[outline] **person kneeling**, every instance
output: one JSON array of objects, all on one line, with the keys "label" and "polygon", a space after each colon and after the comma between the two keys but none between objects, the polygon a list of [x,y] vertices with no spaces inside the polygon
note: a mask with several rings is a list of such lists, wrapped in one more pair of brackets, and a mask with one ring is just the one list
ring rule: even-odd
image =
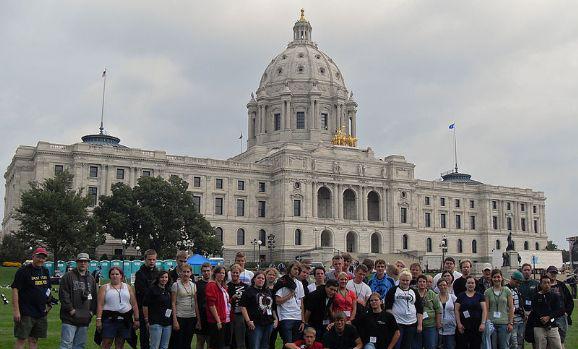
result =
[{"label": "person kneeling", "polygon": [[333,325],[329,331],[324,335],[323,344],[324,348],[331,349],[360,349],[364,346],[356,329],[353,325],[346,324],[346,316],[344,312],[338,312],[335,316],[335,320]]},{"label": "person kneeling", "polygon": [[323,349],[323,343],[315,341],[316,335],[316,331],[313,327],[308,327],[303,331],[304,335],[304,339],[300,339],[292,343],[285,344],[284,348],[287,349]]}]

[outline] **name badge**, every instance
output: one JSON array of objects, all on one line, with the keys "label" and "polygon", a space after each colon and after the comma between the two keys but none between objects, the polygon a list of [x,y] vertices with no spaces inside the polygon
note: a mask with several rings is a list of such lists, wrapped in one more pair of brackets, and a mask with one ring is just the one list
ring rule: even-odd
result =
[{"label": "name badge", "polygon": [[496,311],[493,313],[493,317],[496,318],[500,318],[501,316],[501,312],[497,311]]},{"label": "name badge", "polygon": [[266,312],[268,316],[271,316],[272,314],[272,310],[271,309],[267,309]]},{"label": "name badge", "polygon": [[351,311],[344,311],[344,314],[348,317],[352,316],[351,315]]},{"label": "name badge", "polygon": [[531,306],[532,305],[532,301],[530,300],[526,300],[525,303],[527,306]]},{"label": "name badge", "polygon": [[88,294],[87,299],[88,300],[92,300],[93,299],[92,294]]},{"label": "name badge", "polygon": [[51,289],[49,288],[48,288],[45,293],[47,298],[48,297],[49,297],[51,293]]},{"label": "name badge", "polygon": [[377,337],[370,337],[369,341],[371,342],[369,343],[376,343],[377,341]]},{"label": "name badge", "polygon": [[322,324],[325,325],[329,325],[330,324],[330,320],[326,319],[327,320],[323,320]]},{"label": "name badge", "polygon": [[425,319],[429,318],[429,317],[428,313],[424,311],[423,314],[423,320],[425,320]]},{"label": "name badge", "polygon": [[167,317],[167,318],[171,316],[172,312],[172,309],[166,309],[165,313],[165,317]]},{"label": "name badge", "polygon": [[470,318],[470,314],[468,310],[464,311],[463,310],[463,315],[465,319],[466,319]]}]

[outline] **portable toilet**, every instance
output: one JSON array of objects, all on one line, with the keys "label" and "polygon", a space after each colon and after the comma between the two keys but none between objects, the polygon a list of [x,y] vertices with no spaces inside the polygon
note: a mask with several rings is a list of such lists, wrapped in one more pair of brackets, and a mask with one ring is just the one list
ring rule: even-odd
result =
[{"label": "portable toilet", "polygon": [[92,273],[96,270],[97,270],[99,266],[99,262],[96,260],[91,260],[90,262],[89,260],[89,265],[88,270],[91,274]]},{"label": "portable toilet", "polygon": [[66,271],[66,263],[63,261],[59,260],[57,263],[57,268],[56,274],[57,272],[58,276],[63,276]]},{"label": "portable toilet", "polygon": [[65,270],[69,271],[76,268],[77,264],[77,262],[75,261],[68,261],[67,264],[67,269]]},{"label": "portable toilet", "polygon": [[142,260],[134,260],[130,262],[132,263],[131,264],[132,274],[131,272],[132,277],[131,279],[133,282],[134,284],[134,277],[136,273],[141,267],[144,263]]},{"label": "portable toilet", "polygon": [[54,273],[54,262],[50,261],[46,261],[44,265],[47,268],[49,272],[49,276],[52,277]]},{"label": "portable toilet", "polygon": [[109,272],[111,264],[111,262],[107,260],[103,260],[99,262],[99,266],[101,270],[100,269],[102,279],[108,280],[109,276]]},{"label": "portable toilet", "polygon": [[168,260],[164,260],[163,263],[164,270],[166,270],[168,271],[175,268],[177,264],[175,259],[168,259]]},{"label": "portable toilet", "polygon": [[131,280],[132,275],[132,262],[129,260],[123,260],[122,263],[123,266],[122,269],[124,273],[126,281],[127,280]]},{"label": "portable toilet", "polygon": [[157,260],[155,266],[156,264],[156,268],[159,270],[166,270],[162,267],[164,267],[163,262],[161,260]]}]

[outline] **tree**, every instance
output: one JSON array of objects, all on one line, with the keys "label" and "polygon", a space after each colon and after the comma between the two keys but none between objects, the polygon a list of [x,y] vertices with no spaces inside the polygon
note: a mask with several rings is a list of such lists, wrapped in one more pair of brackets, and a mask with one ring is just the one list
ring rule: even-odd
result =
[{"label": "tree", "polygon": [[73,175],[65,171],[45,180],[41,185],[36,182],[30,182],[30,189],[24,192],[21,197],[21,205],[16,211],[16,217],[20,222],[20,230],[15,233],[17,238],[22,241],[30,241],[37,245],[45,246],[53,255],[55,263],[60,259],[70,258],[81,252],[88,252],[93,251],[95,247],[103,241],[102,237],[97,231],[95,222],[90,219],[88,209],[91,201],[89,197],[82,194],[82,190],[73,190]]},{"label": "tree", "polygon": [[30,244],[20,240],[16,235],[12,234],[8,234],[2,238],[2,242],[0,245],[0,261],[7,261],[22,262],[30,258],[31,253]]},{"label": "tree", "polygon": [[559,250],[557,245],[551,240],[548,240],[547,243],[547,247],[546,245],[545,250],[550,251],[555,251]]},{"label": "tree", "polygon": [[222,244],[214,235],[213,229],[209,222],[200,214],[194,206],[192,193],[188,191],[188,183],[176,176],[171,176],[168,181],[160,177],[141,177],[134,189],[120,183],[112,185],[112,195],[107,197],[101,196],[99,206],[95,209],[94,213],[105,232],[118,239],[126,239],[129,244],[140,246],[142,250],[155,249],[161,258],[173,257],[178,249],[188,249],[193,241],[195,252],[205,254],[219,254],[222,249]]}]

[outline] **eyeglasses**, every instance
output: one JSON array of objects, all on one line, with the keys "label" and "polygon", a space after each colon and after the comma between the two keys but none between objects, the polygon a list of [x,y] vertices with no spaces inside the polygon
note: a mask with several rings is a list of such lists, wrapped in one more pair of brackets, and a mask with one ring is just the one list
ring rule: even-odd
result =
[{"label": "eyeglasses", "polygon": [[86,260],[80,260],[76,262],[78,263],[76,264],[81,263],[88,263],[88,261]]}]

